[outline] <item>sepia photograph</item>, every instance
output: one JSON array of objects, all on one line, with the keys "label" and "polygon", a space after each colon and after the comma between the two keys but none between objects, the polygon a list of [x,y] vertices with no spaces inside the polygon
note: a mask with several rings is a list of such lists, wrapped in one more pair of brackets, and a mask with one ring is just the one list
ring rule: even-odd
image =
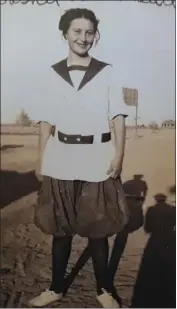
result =
[{"label": "sepia photograph", "polygon": [[176,180],[175,167],[176,127],[175,24],[176,0],[58,1],[22,1],[1,1],[1,175],[0,189],[1,227],[1,293],[0,304],[2,308],[176,308]]}]

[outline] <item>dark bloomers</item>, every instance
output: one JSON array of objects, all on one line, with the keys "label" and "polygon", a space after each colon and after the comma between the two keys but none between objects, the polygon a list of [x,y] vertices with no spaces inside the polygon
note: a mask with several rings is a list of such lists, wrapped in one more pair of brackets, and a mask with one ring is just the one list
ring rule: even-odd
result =
[{"label": "dark bloomers", "polygon": [[98,34],[98,41],[100,37],[100,34],[98,28],[99,21],[96,17],[93,11],[90,10],[85,8],[73,8],[66,11],[65,12],[61,17],[59,23],[59,30],[62,31],[64,37],[66,37],[66,35],[71,23],[74,19],[83,18],[84,18],[91,21],[93,23],[95,34]]},{"label": "dark bloomers", "polygon": [[129,220],[129,211],[122,185],[119,179],[114,179],[110,178],[101,182],[90,182],[77,180],[73,181],[69,180],[59,180],[47,176],[43,176],[43,182],[38,194],[38,198],[35,210],[35,218],[34,220],[37,227],[47,234],[54,234],[61,237],[66,236],[72,236],[77,234],[83,237],[96,238],[101,238],[114,235],[122,230]]}]

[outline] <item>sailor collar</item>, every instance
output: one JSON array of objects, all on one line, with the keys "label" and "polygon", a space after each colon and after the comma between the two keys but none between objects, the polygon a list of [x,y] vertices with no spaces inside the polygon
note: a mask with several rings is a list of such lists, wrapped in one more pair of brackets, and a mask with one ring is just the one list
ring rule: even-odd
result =
[{"label": "sailor collar", "polygon": [[79,66],[72,66],[68,67],[67,64],[67,59],[65,59],[53,65],[52,64],[52,69],[58,74],[69,84],[73,87],[74,87],[70,76],[69,71],[76,69],[85,71],[85,73],[81,82],[79,86],[78,90],[80,90],[97,75],[105,66],[110,65],[106,63],[98,60],[94,58],[91,58],[91,60],[88,66],[89,67]]}]

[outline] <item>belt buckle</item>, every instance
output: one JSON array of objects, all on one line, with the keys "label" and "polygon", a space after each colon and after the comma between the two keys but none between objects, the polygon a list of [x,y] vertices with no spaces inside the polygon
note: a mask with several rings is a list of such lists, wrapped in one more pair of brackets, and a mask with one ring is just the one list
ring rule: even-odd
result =
[{"label": "belt buckle", "polygon": [[78,135],[76,139],[76,142],[79,143],[81,142],[82,135]]},{"label": "belt buckle", "polygon": [[100,134],[94,134],[94,141],[92,142],[97,143],[101,143],[102,141],[102,134],[98,133]]}]

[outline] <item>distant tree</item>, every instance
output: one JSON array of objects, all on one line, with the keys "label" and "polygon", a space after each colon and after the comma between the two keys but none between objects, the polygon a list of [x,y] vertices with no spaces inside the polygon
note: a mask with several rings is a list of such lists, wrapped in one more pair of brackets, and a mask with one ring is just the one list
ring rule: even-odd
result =
[{"label": "distant tree", "polygon": [[21,109],[21,111],[19,115],[17,116],[16,123],[22,126],[29,126],[33,123],[32,122],[29,117],[27,113],[26,113],[24,109]]}]

